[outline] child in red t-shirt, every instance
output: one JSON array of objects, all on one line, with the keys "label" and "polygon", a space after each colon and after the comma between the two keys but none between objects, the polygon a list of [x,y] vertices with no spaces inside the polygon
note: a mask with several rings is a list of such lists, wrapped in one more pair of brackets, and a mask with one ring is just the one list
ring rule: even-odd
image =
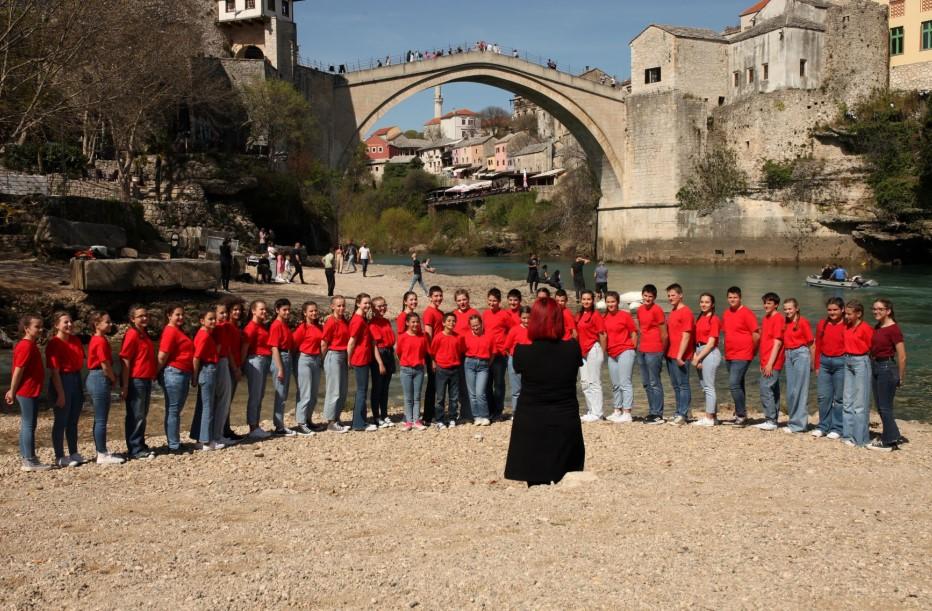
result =
[{"label": "child in red t-shirt", "polygon": [[[78,421],[83,405],[83,393],[81,379],[81,371],[84,360],[84,352],[80,340],[72,334],[73,324],[71,316],[65,312],[58,312],[53,315],[53,327],[56,333],[46,346],[46,365],[50,372],[51,383],[55,399],[54,405],[53,440],[57,465],[73,467],[83,463],[84,459],[78,452]],[[67,437],[69,455],[64,454],[64,441]]]},{"label": "child in red t-shirt", "polygon": [[109,452],[107,448],[107,426],[111,402],[111,392],[113,387],[117,385],[117,378],[113,368],[113,358],[108,336],[112,328],[112,322],[108,313],[101,311],[93,311],[88,320],[94,332],[88,345],[87,358],[88,375],[85,384],[94,407],[94,439],[97,453],[96,464],[123,464],[124,459]]},{"label": "child in red t-shirt", "polygon": [[[438,429],[443,427],[446,420],[448,429],[455,427],[459,413],[460,379],[462,375],[462,365],[464,346],[461,336],[456,334],[455,329],[457,318],[453,311],[443,315],[441,331],[435,332],[431,345],[431,355],[433,359],[433,367],[436,377],[436,390],[438,403],[436,409],[435,425]],[[446,397],[449,401],[449,409],[446,409]]]},{"label": "child in red t-shirt", "polygon": [[184,307],[176,306],[168,310],[168,319],[160,340],[158,356],[159,364],[162,368],[162,385],[165,397],[165,428],[169,452],[181,451],[180,430],[180,420],[192,383],[194,348],[193,342],[185,333],[183,329],[185,320]]},{"label": "child in red t-shirt", "polygon": [[420,419],[420,404],[421,392],[424,380],[426,358],[428,350],[428,339],[421,329],[420,316],[415,312],[409,312],[406,317],[404,332],[400,334],[397,343],[397,349],[399,361],[401,368],[401,379],[404,397],[404,419],[403,426],[404,430],[424,430],[426,427]]},{"label": "child in red t-shirt", "polygon": [[528,326],[530,315],[530,307],[526,306],[518,306],[518,324],[514,326],[510,329],[505,342],[505,346],[508,357],[508,369],[511,388],[511,400],[512,418],[516,411],[521,389],[521,375],[515,372],[513,365],[514,352],[517,345],[529,345],[531,342],[528,337]]},{"label": "child in red t-shirt", "polygon": [[217,415],[215,395],[218,363],[220,358],[220,348],[214,336],[217,320],[214,308],[208,308],[200,312],[199,320],[201,325],[194,339],[194,350],[192,383],[198,390],[196,411],[201,415],[198,435],[199,449],[206,451],[220,449],[225,447],[214,434],[214,426]]},{"label": "child in red t-shirt", "polygon": [[296,432],[285,426],[284,417],[285,405],[289,391],[291,377],[293,372],[292,363],[292,358],[295,348],[293,333],[290,327],[291,305],[289,299],[281,298],[274,303],[276,317],[269,328],[268,344],[271,351],[271,367],[272,379],[275,392],[273,407],[273,419],[274,429],[271,435],[278,436],[295,436]]},{"label": "child in red t-shirt", "polygon": [[48,470],[51,466],[40,462],[35,453],[35,433],[38,411],[38,399],[44,384],[44,370],[41,354],[36,344],[42,332],[43,327],[41,318],[34,314],[27,314],[21,318],[19,326],[23,336],[22,340],[16,344],[13,353],[13,366],[10,387],[5,396],[6,405],[13,405],[14,400],[20,405],[21,421],[19,439],[19,446],[22,464],[21,468],[25,471],[39,471]]},{"label": "child in red t-shirt", "polygon": [[128,451],[128,458],[153,458],[154,454],[145,443],[145,434],[153,381],[156,377],[158,366],[155,346],[148,334],[148,311],[142,306],[132,306],[129,312],[130,328],[126,331],[120,352],[122,365],[121,382],[121,394],[125,401],[126,417],[126,440]]},{"label": "child in red t-shirt", "polygon": [[266,303],[257,299],[250,304],[250,319],[243,331],[243,338],[246,356],[244,367],[248,390],[247,407],[247,420],[250,430],[248,437],[259,440],[268,438],[272,435],[260,426],[261,416],[261,405],[264,394],[271,362],[271,350],[269,346],[269,332],[266,326],[268,311]]}]

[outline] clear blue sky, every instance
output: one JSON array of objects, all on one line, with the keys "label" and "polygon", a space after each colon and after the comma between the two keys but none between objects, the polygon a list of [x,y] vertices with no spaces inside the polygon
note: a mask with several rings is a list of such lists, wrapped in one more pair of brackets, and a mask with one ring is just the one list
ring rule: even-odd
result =
[{"label": "clear blue sky", "polygon": [[[294,3],[301,56],[326,64],[352,63],[402,54],[409,49],[428,50],[480,40],[496,42],[508,53],[513,48],[556,61],[564,69],[569,66],[578,74],[586,65],[598,67],[622,80],[630,76],[630,40],[651,23],[663,23],[720,30],[725,26],[738,24],[738,14],[756,0],[577,0],[573,1],[537,0],[526,2],[475,0],[467,3],[418,0],[387,1],[359,0],[308,0]],[[489,104],[509,109],[510,92],[478,84],[459,83],[444,86],[444,109],[467,108],[477,111]],[[376,127],[397,125],[404,129],[418,129],[433,116],[433,92],[425,91],[409,98],[387,113]]]}]

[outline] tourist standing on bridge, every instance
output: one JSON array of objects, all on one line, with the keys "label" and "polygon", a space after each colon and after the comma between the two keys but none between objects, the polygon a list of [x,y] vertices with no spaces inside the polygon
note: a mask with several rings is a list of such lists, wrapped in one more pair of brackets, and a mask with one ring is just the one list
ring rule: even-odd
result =
[{"label": "tourist standing on bridge", "polygon": [[194,342],[183,332],[184,320],[184,307],[179,305],[168,309],[167,322],[160,340],[158,356],[159,366],[162,370],[162,384],[165,397],[165,428],[169,452],[177,452],[181,450],[180,431],[180,418],[192,383],[194,351]]}]

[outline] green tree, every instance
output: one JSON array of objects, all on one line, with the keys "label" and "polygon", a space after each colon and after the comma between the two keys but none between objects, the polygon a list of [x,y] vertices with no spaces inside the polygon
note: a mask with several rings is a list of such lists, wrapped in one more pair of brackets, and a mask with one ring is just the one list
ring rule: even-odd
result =
[{"label": "green tree", "polygon": [[284,155],[293,150],[299,150],[309,146],[315,133],[315,121],[309,103],[293,85],[282,80],[272,79],[245,86],[243,92],[243,99],[251,132],[251,144],[265,147],[270,165],[278,155]]},{"label": "green tree", "polygon": [[713,148],[695,160],[692,175],[677,193],[677,199],[682,209],[698,211],[701,216],[710,214],[727,201],[747,191],[748,185],[747,175],[737,166],[737,155],[733,150],[725,148]]}]

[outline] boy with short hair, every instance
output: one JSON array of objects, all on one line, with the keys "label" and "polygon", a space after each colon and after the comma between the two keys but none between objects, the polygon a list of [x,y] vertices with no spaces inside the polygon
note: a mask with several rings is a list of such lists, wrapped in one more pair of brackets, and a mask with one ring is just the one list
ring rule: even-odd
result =
[{"label": "boy with short hair", "polygon": [[759,382],[761,403],[765,416],[765,421],[755,426],[760,430],[772,431],[777,429],[780,406],[780,387],[779,382],[780,372],[783,368],[785,357],[783,346],[783,340],[785,325],[785,318],[782,313],[778,311],[780,300],[779,296],[771,291],[761,297],[765,313],[761,321],[760,350],[759,354],[761,375]]},{"label": "boy with short hair", "polygon": [[734,425],[743,427],[747,421],[745,378],[748,367],[755,355],[760,338],[760,332],[756,317],[742,302],[741,289],[735,285],[727,289],[727,298],[729,306],[722,315],[725,350],[725,358],[728,370],[730,391],[735,405]]},{"label": "boy with short hair", "polygon": [[648,405],[648,414],[645,424],[661,424],[665,422],[663,417],[664,403],[663,389],[660,374],[664,353],[664,348],[667,343],[665,316],[661,307],[655,303],[657,288],[652,284],[647,284],[642,289],[642,304],[635,313],[639,329],[638,336],[637,357],[641,372],[642,382],[647,395]]}]

